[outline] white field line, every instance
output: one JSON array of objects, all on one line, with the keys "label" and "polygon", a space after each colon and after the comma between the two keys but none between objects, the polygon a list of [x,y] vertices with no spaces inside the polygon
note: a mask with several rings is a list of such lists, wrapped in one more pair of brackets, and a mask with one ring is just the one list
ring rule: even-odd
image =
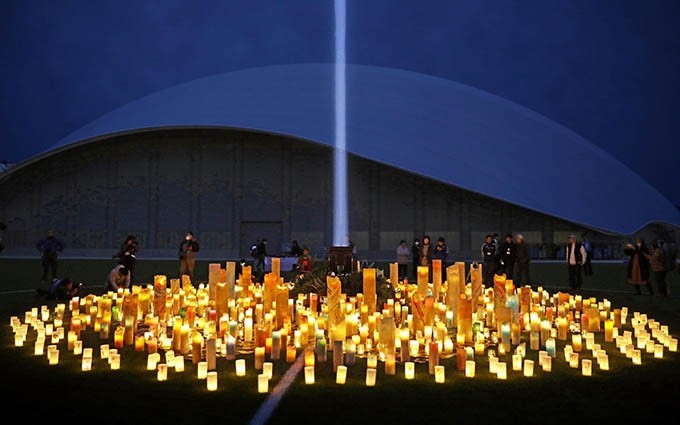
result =
[{"label": "white field line", "polygon": [[249,425],[263,425],[267,422],[271,415],[278,405],[283,396],[288,390],[301,370],[304,364],[304,355],[299,355],[295,361],[272,390],[267,398],[260,407],[251,420]]}]

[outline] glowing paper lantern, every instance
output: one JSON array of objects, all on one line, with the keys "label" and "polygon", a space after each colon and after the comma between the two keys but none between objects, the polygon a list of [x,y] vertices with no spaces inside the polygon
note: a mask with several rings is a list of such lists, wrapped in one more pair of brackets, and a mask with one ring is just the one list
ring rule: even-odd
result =
[{"label": "glowing paper lantern", "polygon": [[176,372],[183,372],[185,368],[184,356],[183,355],[179,355],[174,357],[174,368]]},{"label": "glowing paper lantern", "polygon": [[476,364],[474,360],[466,360],[465,369],[465,376],[469,378],[473,378],[475,375]]},{"label": "glowing paper lantern", "polygon": [[147,357],[147,370],[156,370],[157,366],[158,363],[160,359],[160,355],[157,353],[149,353]]},{"label": "glowing paper lantern", "polygon": [[405,379],[409,380],[413,380],[415,377],[415,363],[411,361],[404,363],[404,367]]},{"label": "glowing paper lantern", "polygon": [[523,373],[525,377],[531,377],[533,376],[534,368],[534,361],[529,359],[525,359],[524,362]]},{"label": "glowing paper lantern", "polygon": [[368,367],[366,371],[366,386],[371,386],[369,387],[375,386],[376,383],[377,369]]},{"label": "glowing paper lantern", "polygon": [[265,375],[269,378],[267,379],[271,379],[273,375],[273,363],[271,362],[264,362],[262,368],[264,376]]},{"label": "glowing paper lantern", "polygon": [[498,379],[502,380],[506,380],[507,378],[507,363],[499,361],[496,366],[496,374]]},{"label": "glowing paper lantern", "polygon": [[111,370],[118,370],[120,369],[121,361],[121,355],[117,352],[110,354],[110,364]]},{"label": "glowing paper lantern", "polygon": [[347,370],[347,366],[342,365],[338,365],[336,371],[336,383],[339,384],[345,384],[346,380]]},{"label": "glowing paper lantern", "polygon": [[314,366],[305,366],[304,368],[305,384],[314,384],[315,380],[315,375]]},{"label": "glowing paper lantern", "polygon": [[442,365],[438,365],[434,367],[435,382],[438,383],[444,383],[445,381],[445,367]]},{"label": "glowing paper lantern", "polygon": [[197,368],[197,378],[202,380],[207,378],[207,374],[208,370],[207,366],[207,362],[203,361],[202,361],[198,363]]},{"label": "glowing paper lantern", "polygon": [[265,374],[263,373],[258,375],[258,393],[268,393],[269,389],[269,377]]},{"label": "glowing paper lantern", "polygon": [[235,367],[236,375],[239,376],[245,376],[246,372],[246,366],[245,359],[237,359],[235,362]]},{"label": "glowing paper lantern", "polygon": [[582,359],[581,364],[582,371],[582,375],[587,376],[592,376],[592,360],[590,359]]},{"label": "glowing paper lantern", "polygon": [[216,371],[209,371],[206,376],[206,386],[208,391],[216,391],[218,386],[218,376]]},{"label": "glowing paper lantern", "polygon": [[82,371],[90,371],[92,366],[92,358],[90,357],[82,357],[81,367]]}]

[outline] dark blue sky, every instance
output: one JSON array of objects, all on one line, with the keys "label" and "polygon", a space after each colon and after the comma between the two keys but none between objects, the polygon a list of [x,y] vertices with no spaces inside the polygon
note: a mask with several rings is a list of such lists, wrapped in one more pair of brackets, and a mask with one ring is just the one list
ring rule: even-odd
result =
[{"label": "dark blue sky", "polygon": [[[438,1],[348,0],[347,62],[404,69],[454,80],[514,101],[564,125],[604,149],[639,174],[675,204],[680,204],[680,115],[680,1],[670,0],[444,0]],[[113,109],[152,92],[204,76],[258,66],[307,62],[331,62],[333,58],[333,0],[181,1],[177,0],[135,1],[5,0],[0,18],[0,159],[16,163],[47,149],[64,136]],[[631,207],[644,208],[636,204],[631,193]],[[499,165],[504,158],[490,158]]]}]

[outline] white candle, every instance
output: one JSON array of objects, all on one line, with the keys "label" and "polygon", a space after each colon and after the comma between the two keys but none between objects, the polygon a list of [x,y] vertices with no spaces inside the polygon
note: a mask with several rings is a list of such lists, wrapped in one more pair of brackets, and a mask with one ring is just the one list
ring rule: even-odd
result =
[{"label": "white candle", "polygon": [[183,372],[185,368],[184,356],[182,355],[178,355],[180,356],[175,356],[173,364],[176,372]]},{"label": "white candle", "polygon": [[496,370],[497,378],[503,380],[507,379],[507,363],[498,361],[500,362],[497,363]]},{"label": "white candle", "polygon": [[523,373],[525,377],[531,377],[533,376],[534,368],[534,361],[529,359],[525,359],[524,362]]}]

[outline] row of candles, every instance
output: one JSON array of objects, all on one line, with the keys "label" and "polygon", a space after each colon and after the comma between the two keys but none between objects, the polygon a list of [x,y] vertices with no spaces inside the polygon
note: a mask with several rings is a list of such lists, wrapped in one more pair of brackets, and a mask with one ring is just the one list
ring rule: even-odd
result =
[{"label": "row of candles", "polygon": [[[155,276],[153,285],[138,286],[101,296],[90,295],[72,300],[68,305],[58,304],[52,313],[46,306],[26,312],[25,323],[14,317],[15,345],[22,345],[30,324],[37,332],[35,353],[42,356],[45,339],[50,336],[52,344],[48,346],[48,358],[58,357],[57,345],[65,336],[64,322],[70,313],[67,349],[78,355],[82,349],[81,333],[90,327],[107,341],[113,327],[113,368],[119,367],[119,351],[129,344],[137,351],[148,351],[149,361],[158,371],[159,381],[170,362],[151,361],[161,350],[183,360],[186,356],[206,371],[206,379],[216,371],[216,358],[221,357],[241,363],[237,357],[254,353],[256,368],[263,366],[266,353],[274,361],[284,354],[290,364],[303,351],[306,363],[310,352],[322,362],[331,351],[338,382],[356,357],[367,358],[367,370],[376,369],[376,358],[384,362],[386,375],[396,374],[397,354],[407,378],[415,360],[426,359],[429,373],[439,382],[443,373],[439,358],[457,357],[456,368],[473,377],[476,359],[488,350],[489,370],[500,378],[506,373],[504,356],[516,348],[512,356],[512,370],[521,370],[530,377],[534,361],[524,358],[527,334],[530,350],[540,351],[539,365],[548,372],[559,340],[565,343],[565,360],[578,368],[583,337],[601,369],[608,369],[606,354],[594,340],[594,335],[604,332],[604,342],[616,342],[617,348],[639,364],[643,350],[662,358],[664,349],[677,351],[677,340],[670,336],[668,328],[636,312],[632,321],[636,342],[631,331],[618,332],[627,321],[627,308],[613,309],[607,299],[600,302],[563,293],[550,296],[543,288],[516,287],[504,276],[495,276],[493,288],[484,289],[481,283],[481,267],[471,270],[471,283],[464,283],[465,263],[457,263],[447,268],[447,282],[441,282],[433,272],[434,282],[428,282],[428,268],[419,266],[417,285],[396,279],[396,264],[391,265],[389,283],[394,287],[395,297],[386,301],[380,310],[377,304],[376,269],[363,269],[364,291],[351,298],[343,294],[340,279],[334,276],[327,276],[327,298],[321,303],[317,294],[299,295],[297,299],[288,298],[290,287],[280,276],[275,260],[271,273],[266,274],[263,285],[253,283],[249,267],[243,267],[243,274],[235,279],[235,263],[209,265],[209,283],[194,287],[188,276],[171,280],[168,288],[166,275]],[[583,374],[592,367],[592,359],[581,358]],[[83,355],[83,370],[87,370],[86,359]]]}]

